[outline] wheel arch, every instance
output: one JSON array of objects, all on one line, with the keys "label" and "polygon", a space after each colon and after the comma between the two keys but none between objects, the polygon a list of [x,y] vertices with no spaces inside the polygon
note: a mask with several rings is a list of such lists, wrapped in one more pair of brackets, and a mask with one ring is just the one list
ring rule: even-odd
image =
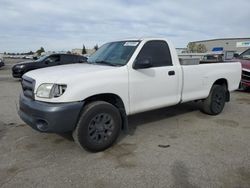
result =
[{"label": "wheel arch", "polygon": [[124,130],[128,130],[128,123],[126,109],[122,99],[121,98],[121,97],[115,94],[111,93],[105,93],[101,94],[97,94],[92,96],[90,96],[83,100],[84,102],[84,104],[83,109],[86,104],[96,101],[104,101],[109,103],[115,106],[119,111],[121,115],[122,121],[122,129]]},{"label": "wheel arch", "polygon": [[228,89],[228,82],[226,78],[221,78],[219,79],[218,79],[214,82],[212,86],[215,85],[217,85],[224,86],[226,90],[226,102],[229,102],[230,100],[230,93]]}]

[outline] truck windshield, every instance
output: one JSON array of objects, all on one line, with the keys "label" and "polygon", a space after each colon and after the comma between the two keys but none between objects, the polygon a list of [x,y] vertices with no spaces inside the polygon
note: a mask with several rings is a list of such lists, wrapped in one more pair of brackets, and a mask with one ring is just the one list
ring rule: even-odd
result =
[{"label": "truck windshield", "polygon": [[139,45],[140,41],[118,41],[120,42],[115,42],[107,43],[102,46],[92,55],[88,58],[88,63],[97,64],[103,64],[113,66],[121,66],[126,65],[129,60],[137,47]]}]

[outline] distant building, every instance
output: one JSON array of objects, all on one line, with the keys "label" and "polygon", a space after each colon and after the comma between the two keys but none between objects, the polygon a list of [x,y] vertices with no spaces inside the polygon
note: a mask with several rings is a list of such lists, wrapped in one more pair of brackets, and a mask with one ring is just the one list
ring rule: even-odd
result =
[{"label": "distant building", "polygon": [[222,38],[220,39],[215,39],[199,41],[194,41],[193,43],[197,44],[196,45],[200,44],[204,44],[208,52],[209,51],[232,51],[240,53],[250,48],[250,38]]},{"label": "distant building", "polygon": [[[76,54],[77,54],[81,55],[82,53],[82,49],[78,48],[74,48],[76,49],[72,49],[71,52],[71,53]],[[86,49],[87,53],[87,55],[90,55],[94,53],[95,51],[95,49]]]},{"label": "distant building", "polygon": [[[56,54],[57,53],[61,54],[65,54],[68,52],[66,51],[45,51],[47,52],[42,52],[41,54],[42,56],[47,55]],[[35,57],[36,56],[39,54],[35,53]]]},{"label": "distant building", "polygon": [[187,53],[187,48],[176,48],[177,54],[180,54]]},{"label": "distant building", "polygon": [[82,54],[82,49],[78,48],[74,48],[76,49],[72,49],[71,52],[71,53],[76,54]]}]

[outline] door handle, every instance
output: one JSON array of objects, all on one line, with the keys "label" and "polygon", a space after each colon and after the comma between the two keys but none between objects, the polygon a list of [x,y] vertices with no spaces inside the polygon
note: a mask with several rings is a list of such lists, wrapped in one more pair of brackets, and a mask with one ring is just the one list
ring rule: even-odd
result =
[{"label": "door handle", "polygon": [[168,75],[171,76],[175,75],[175,71],[170,71],[169,70]]}]

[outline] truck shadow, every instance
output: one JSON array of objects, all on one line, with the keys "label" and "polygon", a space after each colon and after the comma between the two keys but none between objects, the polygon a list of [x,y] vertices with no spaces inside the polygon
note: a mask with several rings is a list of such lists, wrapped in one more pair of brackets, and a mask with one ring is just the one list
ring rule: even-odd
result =
[{"label": "truck shadow", "polygon": [[199,110],[201,107],[201,103],[199,102],[188,102],[190,103],[179,104],[174,106],[168,107],[163,108],[146,112],[141,113],[129,116],[128,119],[128,134],[133,135],[136,130],[137,127],[148,123],[159,121],[161,120],[170,118],[175,116],[180,115],[187,113],[191,113],[190,112]]},{"label": "truck shadow", "polygon": [[246,90],[239,89],[239,90],[236,91],[238,92],[243,93],[247,93],[245,94],[250,93],[250,89]]},{"label": "truck shadow", "polygon": [[[142,126],[149,123],[154,122],[165,119],[180,115],[194,111],[198,111],[199,110],[201,105],[200,102],[188,102],[190,103],[186,103],[173,106],[145,112],[129,116],[128,119],[128,129],[126,133],[126,131],[122,131],[122,133],[118,139],[118,142],[124,138],[127,134],[132,135],[134,134],[137,128],[137,127]],[[64,138],[71,141],[74,141],[71,132],[69,133],[62,133],[57,135],[59,135]]]},{"label": "truck shadow", "polygon": [[72,132],[68,132],[64,133],[57,133],[57,135],[58,135],[69,141],[70,141],[74,142],[73,135],[72,137]]}]

